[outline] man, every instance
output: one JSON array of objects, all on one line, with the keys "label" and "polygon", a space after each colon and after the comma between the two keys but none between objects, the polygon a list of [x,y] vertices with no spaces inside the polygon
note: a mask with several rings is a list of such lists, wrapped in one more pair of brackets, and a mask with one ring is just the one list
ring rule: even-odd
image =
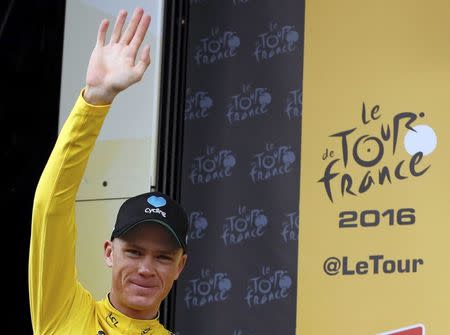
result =
[{"label": "man", "polygon": [[93,335],[110,334],[170,334],[158,321],[160,305],[186,264],[186,246],[187,216],[181,207],[166,195],[156,192],[139,195],[124,202],[119,210],[111,239],[104,243],[105,264],[112,269],[112,283],[110,291],[103,300],[95,301],[89,292],[77,281],[75,261],[76,228],[74,215],[76,194],[86,167],[87,162],[110,106],[117,94],[141,79],[150,63],[149,47],[145,45],[138,59],[138,53],[150,23],[150,16],[145,15],[142,8],[137,8],[125,30],[126,11],[121,11],[117,17],[109,43],[104,42],[109,23],[105,19],[99,26],[97,42],[90,59],[86,76],[86,84],[62,130],[40,179],[34,199],[29,264],[29,290],[32,321],[35,334]]}]

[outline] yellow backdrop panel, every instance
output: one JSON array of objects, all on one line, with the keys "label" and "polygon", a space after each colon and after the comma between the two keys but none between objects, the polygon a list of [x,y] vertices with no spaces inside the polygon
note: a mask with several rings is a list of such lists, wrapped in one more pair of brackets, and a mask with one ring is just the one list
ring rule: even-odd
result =
[{"label": "yellow backdrop panel", "polygon": [[450,176],[450,0],[406,1],[321,0],[306,2],[303,94],[302,157],[300,195],[300,225],[297,335],[425,334],[442,335],[450,334]]}]

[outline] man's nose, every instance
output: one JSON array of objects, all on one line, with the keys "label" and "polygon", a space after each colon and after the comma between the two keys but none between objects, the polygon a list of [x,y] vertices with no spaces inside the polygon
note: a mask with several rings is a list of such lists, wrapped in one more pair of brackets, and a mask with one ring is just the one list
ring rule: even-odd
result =
[{"label": "man's nose", "polygon": [[155,274],[155,266],[154,261],[152,257],[147,257],[142,260],[139,265],[138,272],[141,275],[146,276],[150,276]]}]

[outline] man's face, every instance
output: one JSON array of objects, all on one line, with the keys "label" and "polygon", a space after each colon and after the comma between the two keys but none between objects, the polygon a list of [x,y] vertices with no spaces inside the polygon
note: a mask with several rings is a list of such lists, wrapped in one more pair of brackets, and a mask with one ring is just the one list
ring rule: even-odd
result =
[{"label": "man's face", "polygon": [[140,319],[149,319],[155,316],[163,299],[167,296],[174,282],[180,274],[186,262],[186,256],[171,234],[165,228],[158,224],[150,224],[144,223],[137,226],[119,238],[105,242],[105,260],[107,265],[112,268],[112,285],[110,299],[115,308],[129,317]]}]

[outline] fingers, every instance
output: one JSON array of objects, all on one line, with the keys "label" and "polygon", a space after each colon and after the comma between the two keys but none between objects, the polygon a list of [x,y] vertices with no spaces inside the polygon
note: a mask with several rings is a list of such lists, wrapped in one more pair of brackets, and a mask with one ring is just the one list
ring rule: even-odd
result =
[{"label": "fingers", "polygon": [[139,78],[143,78],[142,77],[145,71],[150,64],[151,63],[150,52],[150,45],[149,47],[148,45],[144,47],[141,53],[139,62],[136,64],[135,69],[137,71]]},{"label": "fingers", "polygon": [[[139,61],[137,65],[138,68],[143,66],[142,72],[144,72],[150,64],[151,63],[150,54],[150,46],[148,45],[146,45],[142,50],[141,56]],[[139,71],[141,70],[140,68]]]},{"label": "fingers", "polygon": [[105,38],[107,30],[109,26],[109,21],[105,19],[100,24],[97,36],[97,45],[102,46],[105,44]]},{"label": "fingers", "polygon": [[141,8],[136,8],[133,14],[132,18],[125,31],[121,38],[120,42],[123,44],[128,45],[133,38],[137,29],[141,22],[141,20],[143,16],[144,10]]},{"label": "fingers", "polygon": [[137,53],[144,39],[151,21],[151,17],[148,15],[144,15],[140,21],[135,33],[134,34],[131,41],[130,46],[130,50],[129,54],[131,58],[136,58]]},{"label": "fingers", "polygon": [[113,43],[118,43],[121,37],[123,27],[127,16],[127,12],[125,10],[121,10],[118,15],[116,20],[113,32],[111,36],[110,42]]}]

